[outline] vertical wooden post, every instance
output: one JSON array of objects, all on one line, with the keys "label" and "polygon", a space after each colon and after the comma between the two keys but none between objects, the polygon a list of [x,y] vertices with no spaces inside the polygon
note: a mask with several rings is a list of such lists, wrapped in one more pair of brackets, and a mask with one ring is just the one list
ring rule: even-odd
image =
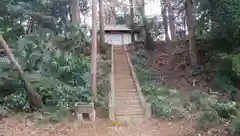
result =
[{"label": "vertical wooden post", "polygon": [[105,36],[104,27],[104,9],[103,0],[99,0],[99,18],[100,22],[99,20],[100,24],[99,23],[100,27],[100,47],[99,48],[101,48],[101,47],[104,48],[105,41],[105,37],[103,36]]},{"label": "vertical wooden post", "polygon": [[97,20],[97,16],[96,13],[97,15],[96,7],[97,9],[96,5],[97,1],[96,0],[92,0],[92,47],[91,51],[92,49],[91,60],[91,81],[92,93],[95,98],[97,93],[97,91],[96,93],[97,89],[96,74],[97,68],[97,22],[96,18]]}]

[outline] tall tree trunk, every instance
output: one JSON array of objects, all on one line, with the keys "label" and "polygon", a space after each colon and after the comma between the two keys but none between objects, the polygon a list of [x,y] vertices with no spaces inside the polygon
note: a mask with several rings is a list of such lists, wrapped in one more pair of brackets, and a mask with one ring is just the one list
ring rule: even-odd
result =
[{"label": "tall tree trunk", "polygon": [[91,81],[92,93],[95,98],[97,94],[96,90],[97,91],[96,73],[97,67],[97,9],[96,11],[97,5],[96,7],[97,3],[97,0],[92,0],[92,45],[91,62]]},{"label": "tall tree trunk", "polygon": [[8,45],[3,38],[1,34],[0,37],[0,46],[2,46],[3,47],[6,54],[10,61],[16,69],[19,74],[20,77],[24,83],[26,88],[28,92],[28,99],[29,105],[32,110],[36,110],[41,108],[42,107],[42,103],[40,95],[36,92],[35,92],[30,84],[27,80],[24,75],[24,72],[19,64],[16,60],[12,53],[12,52]]},{"label": "tall tree trunk", "polygon": [[144,45],[147,50],[154,50],[155,48],[155,43],[154,45],[153,40],[150,33],[149,32],[148,23],[145,17],[144,0],[139,1],[141,2],[137,1],[136,5],[139,5],[138,12],[140,12],[140,13],[142,20],[143,29],[142,29],[144,36]]},{"label": "tall tree trunk", "polygon": [[100,27],[100,48],[99,46],[100,50],[102,48],[104,48],[105,39],[104,36],[105,36],[104,31],[104,13],[103,0],[99,0],[99,10],[100,8],[99,13]]},{"label": "tall tree trunk", "polygon": [[161,3],[162,7],[162,12],[163,22],[165,35],[165,39],[166,41],[170,41],[169,35],[168,32],[168,24],[167,11],[166,0],[163,0],[163,3]]},{"label": "tall tree trunk", "polygon": [[134,30],[134,13],[133,4],[133,0],[129,0],[130,4],[130,14],[131,28],[132,29],[131,36],[131,40],[133,45],[135,45],[135,41]]},{"label": "tall tree trunk", "polygon": [[176,40],[176,32],[175,23],[175,19],[173,9],[171,4],[169,1],[168,5],[168,9],[169,23],[170,30],[171,36],[171,40]]},{"label": "tall tree trunk", "polygon": [[198,57],[196,47],[196,39],[194,26],[195,24],[194,25],[195,20],[194,22],[195,19],[193,15],[193,1],[191,0],[186,0],[185,7],[186,5],[186,14],[187,22],[188,32],[189,48],[189,55],[192,66],[193,65],[197,64],[198,60]]},{"label": "tall tree trunk", "polygon": [[107,8],[103,11],[105,11],[105,24],[109,25],[110,23],[110,17],[111,19],[110,11],[111,13],[110,9]]},{"label": "tall tree trunk", "polygon": [[80,23],[80,1],[78,0],[72,0],[71,5],[72,19],[72,23],[75,25],[79,23]]},{"label": "tall tree trunk", "polygon": [[112,25],[116,25],[116,11],[115,7],[116,9],[116,4],[115,0],[110,0],[110,17],[111,15],[110,20],[110,24]]}]

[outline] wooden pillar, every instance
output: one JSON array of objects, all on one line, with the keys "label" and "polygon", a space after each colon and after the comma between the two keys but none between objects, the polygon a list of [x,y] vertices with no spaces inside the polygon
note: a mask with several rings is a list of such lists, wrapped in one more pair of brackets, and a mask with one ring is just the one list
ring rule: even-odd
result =
[{"label": "wooden pillar", "polygon": [[96,72],[97,70],[97,12],[96,7],[97,9],[96,3],[97,5],[97,0],[92,0],[92,46],[91,63],[91,81],[92,93],[95,98],[97,94],[96,90],[97,92]]}]

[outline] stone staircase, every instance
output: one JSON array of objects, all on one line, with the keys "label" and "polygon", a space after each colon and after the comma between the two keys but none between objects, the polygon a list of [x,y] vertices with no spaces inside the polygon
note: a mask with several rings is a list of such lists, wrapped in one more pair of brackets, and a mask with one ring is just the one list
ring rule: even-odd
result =
[{"label": "stone staircase", "polygon": [[113,95],[114,95],[112,100],[114,104],[114,108],[113,112],[115,120],[122,122],[130,122],[132,123],[138,121],[142,121],[146,116],[146,110],[144,109],[144,105],[142,105],[141,99],[139,93],[137,89],[135,78],[133,78],[132,71],[132,70],[129,63],[131,63],[128,56],[126,52],[126,48],[123,46],[113,46],[112,53],[113,57],[112,62],[113,60],[112,65],[115,65],[112,67],[113,79],[112,84],[114,84],[114,86],[112,86]]}]

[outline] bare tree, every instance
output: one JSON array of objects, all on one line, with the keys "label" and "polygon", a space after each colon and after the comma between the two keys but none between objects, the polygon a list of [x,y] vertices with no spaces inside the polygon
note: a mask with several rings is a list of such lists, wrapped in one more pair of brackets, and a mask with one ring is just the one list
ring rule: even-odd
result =
[{"label": "bare tree", "polygon": [[194,26],[195,24],[194,25],[195,20],[194,22],[195,19],[193,15],[193,1],[191,0],[186,0],[185,7],[186,5],[186,13],[187,23],[188,31],[189,35],[188,33],[189,47],[189,55],[191,63],[192,65],[197,64],[198,60],[197,56],[199,55],[197,55],[196,44],[196,39]]},{"label": "bare tree", "polygon": [[29,105],[32,110],[40,109],[42,107],[42,103],[40,95],[36,92],[35,92],[30,84],[27,80],[24,75],[24,72],[19,64],[12,53],[12,52],[8,45],[3,38],[1,34],[0,36],[0,46],[2,46],[3,47],[6,54],[9,59],[13,65],[16,69],[20,76],[20,77],[24,83],[26,88],[28,92],[28,99]]}]

